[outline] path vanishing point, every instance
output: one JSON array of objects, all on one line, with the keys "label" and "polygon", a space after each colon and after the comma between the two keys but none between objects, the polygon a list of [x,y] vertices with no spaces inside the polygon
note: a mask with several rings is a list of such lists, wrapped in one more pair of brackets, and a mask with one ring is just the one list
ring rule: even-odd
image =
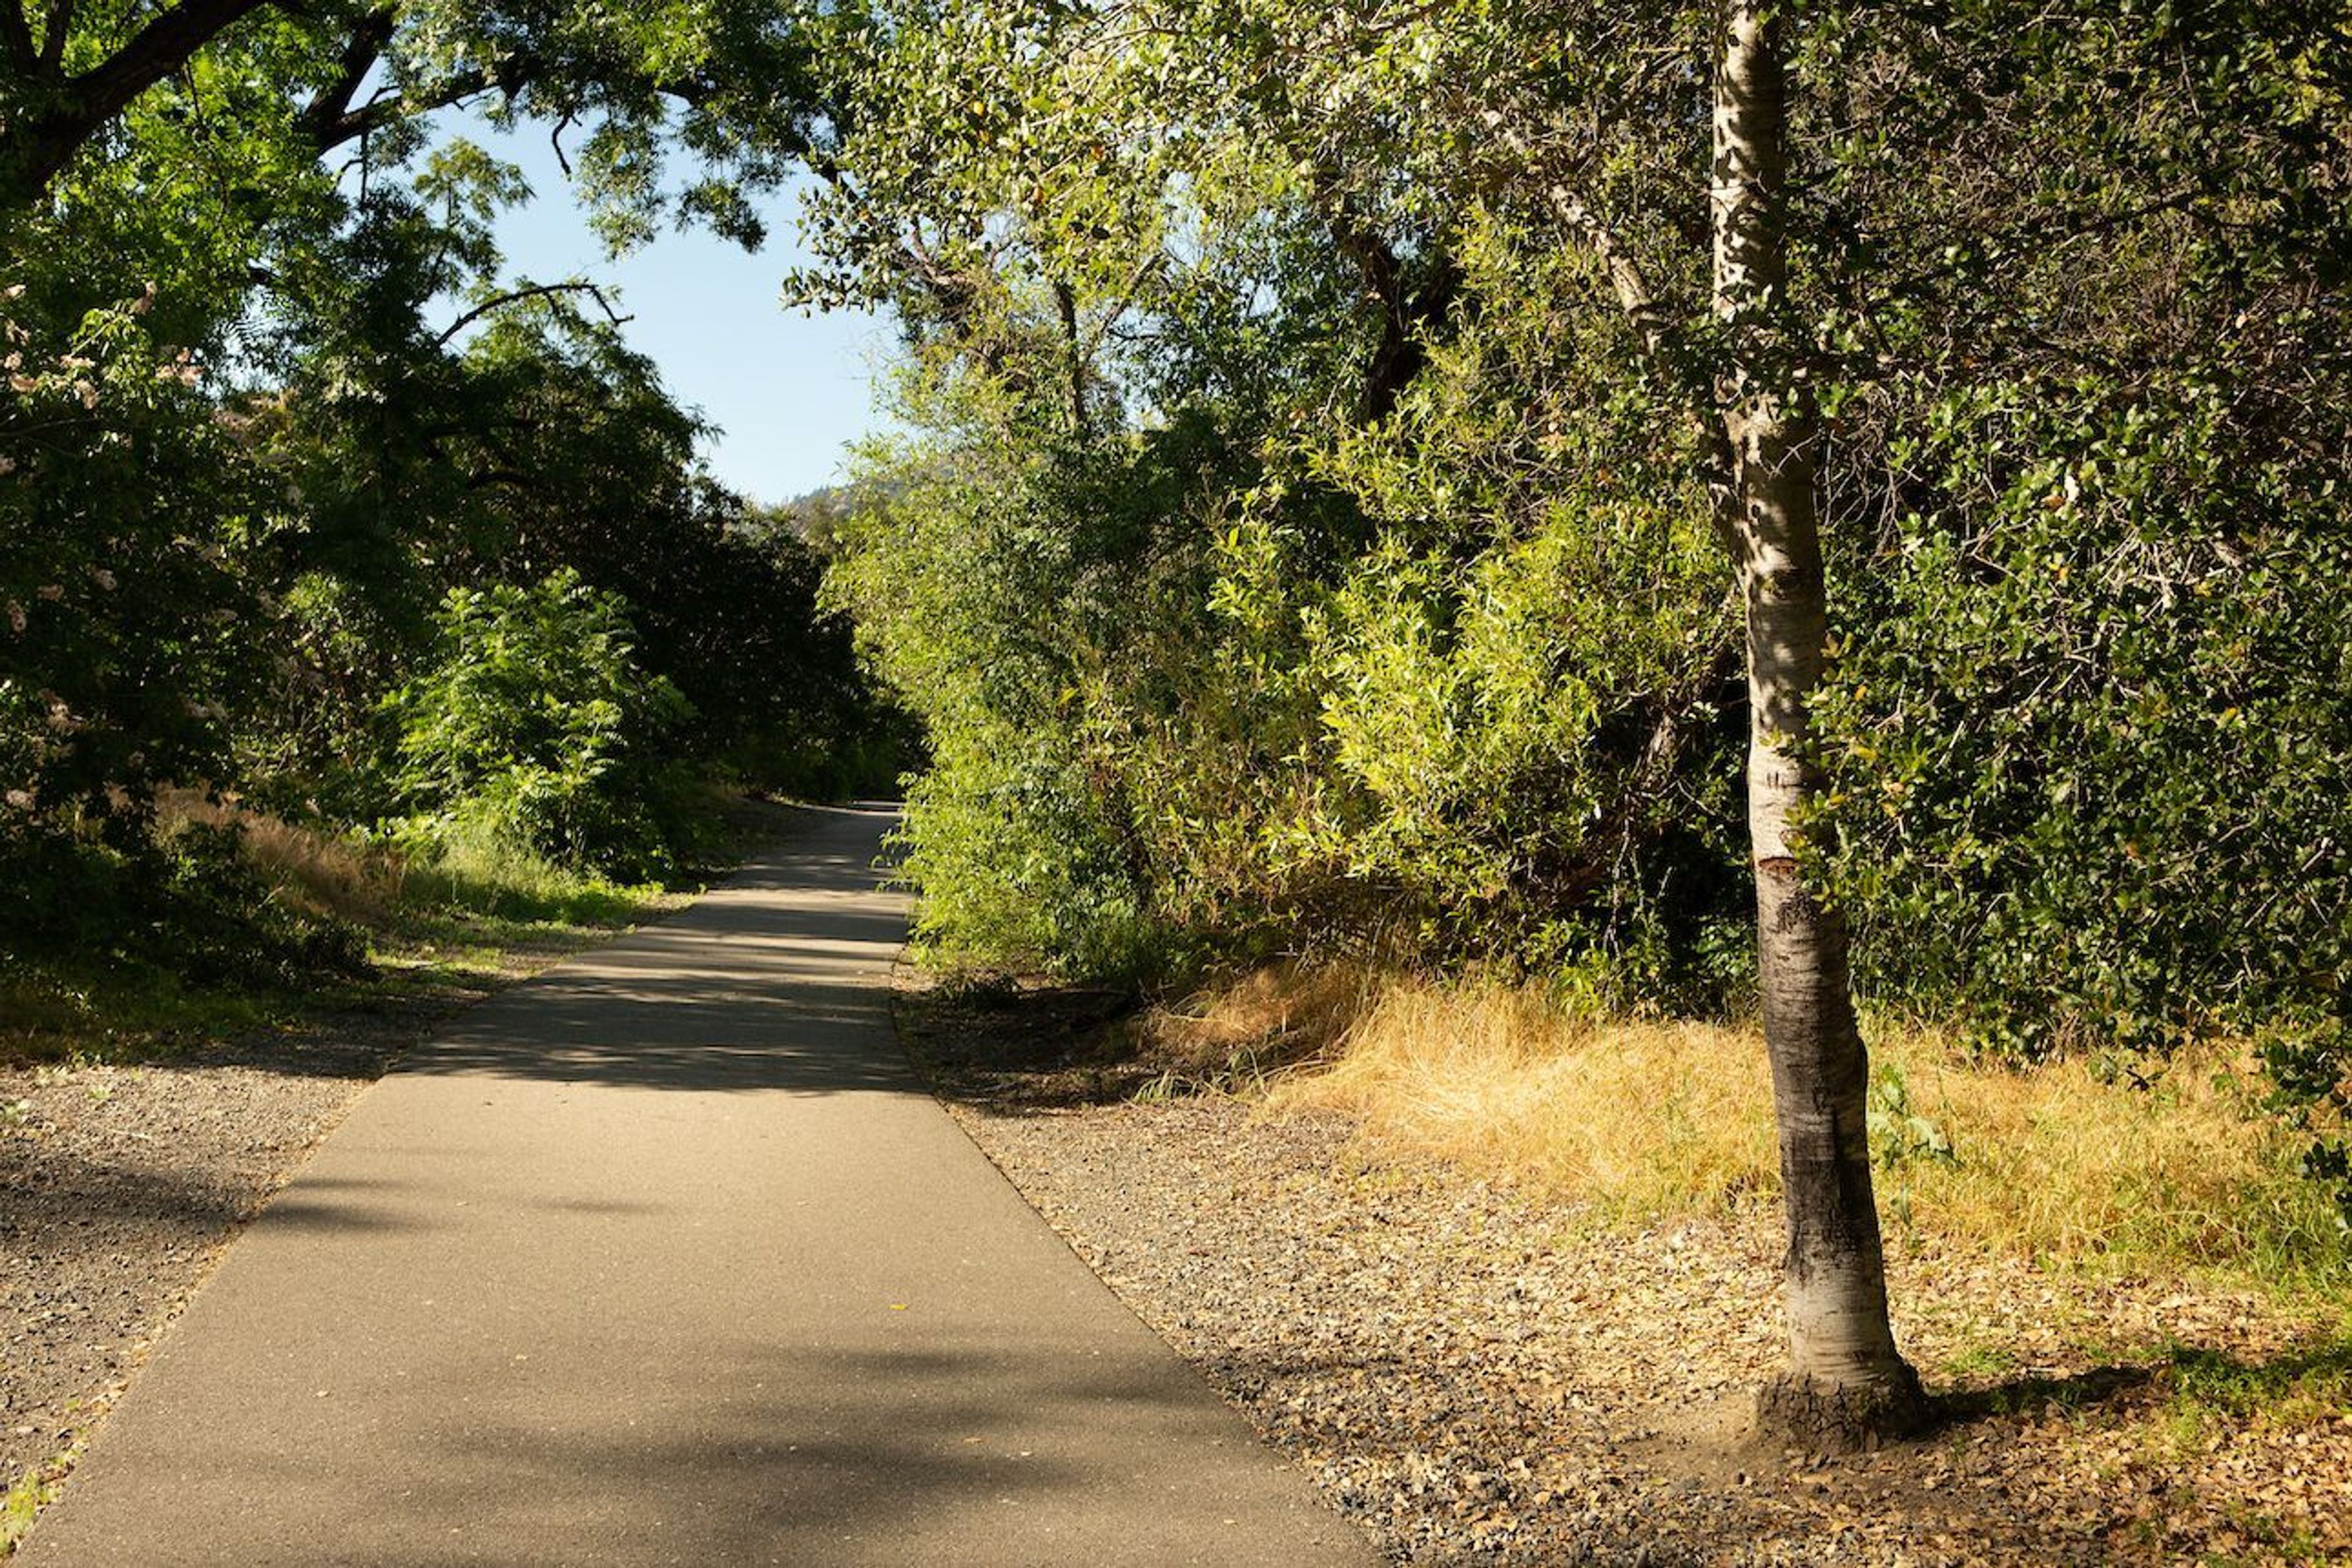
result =
[{"label": "path vanishing point", "polygon": [[234,1247],[165,1337],[23,1550],[32,1568],[656,1564],[1367,1564],[1371,1548],[1093,1277],[977,1151],[904,1063],[888,1020],[888,968],[904,934],[905,905],[870,868],[887,812],[816,812],[802,834],[674,918],[565,963],[472,1010],[372,1089]]}]

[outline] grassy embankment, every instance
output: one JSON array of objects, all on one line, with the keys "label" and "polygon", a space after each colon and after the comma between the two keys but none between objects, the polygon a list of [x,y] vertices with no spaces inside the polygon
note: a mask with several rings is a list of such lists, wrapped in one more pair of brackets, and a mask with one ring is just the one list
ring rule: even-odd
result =
[{"label": "grassy embankment", "polygon": [[656,886],[625,886],[568,871],[490,843],[455,842],[428,864],[332,830],[188,796],[167,805],[168,831],[233,827],[245,886],[272,907],[256,929],[326,933],[326,939],[299,951],[245,951],[244,910],[223,910],[221,952],[209,951],[200,911],[121,931],[100,951],[50,951],[15,954],[0,970],[0,1061],[139,1060],[249,1030],[292,1026],[340,1008],[468,994],[485,984],[530,973],[565,954],[678,905],[685,895]]}]

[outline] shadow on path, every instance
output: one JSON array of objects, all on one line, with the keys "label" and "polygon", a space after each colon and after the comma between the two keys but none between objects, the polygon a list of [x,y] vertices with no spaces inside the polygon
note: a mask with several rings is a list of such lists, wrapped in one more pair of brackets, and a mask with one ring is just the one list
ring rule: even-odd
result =
[{"label": "shadow on path", "polygon": [[26,1543],[33,1567],[520,1564],[1369,1564],[1369,1547],[1100,1284],[991,1167],[908,1068],[890,1028],[886,989],[906,910],[872,868],[883,813],[812,813],[807,834],[674,918],[499,994],[381,1080],[232,1250],[94,1441],[80,1473]]}]

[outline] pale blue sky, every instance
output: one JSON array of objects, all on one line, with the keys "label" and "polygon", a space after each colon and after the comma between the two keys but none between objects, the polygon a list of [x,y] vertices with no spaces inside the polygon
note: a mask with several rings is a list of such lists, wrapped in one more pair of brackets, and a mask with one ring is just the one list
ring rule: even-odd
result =
[{"label": "pale blue sky", "polygon": [[476,121],[465,130],[495,155],[523,167],[536,199],[503,216],[497,228],[509,274],[545,282],[580,275],[617,290],[616,308],[632,319],[623,329],[631,345],[655,361],[671,395],[722,428],[705,454],[719,480],[761,500],[781,501],[840,479],[847,444],[878,425],[870,384],[892,348],[892,330],[877,317],[853,313],[807,314],[779,304],[779,283],[798,255],[795,195],[788,192],[763,205],[772,234],[764,249],[754,255],[701,231],[665,232],[647,247],[614,262],[584,224],[541,125],[505,136]]}]

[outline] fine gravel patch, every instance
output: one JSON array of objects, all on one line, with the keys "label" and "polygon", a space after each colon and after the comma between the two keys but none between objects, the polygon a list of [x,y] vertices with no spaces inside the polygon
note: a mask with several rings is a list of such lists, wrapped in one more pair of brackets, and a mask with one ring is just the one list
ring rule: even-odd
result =
[{"label": "fine gravel patch", "polygon": [[150,1348],[238,1233],[337,1122],[356,1096],[454,1011],[555,959],[558,952],[509,954],[500,973],[332,1016],[298,1028],[265,1031],[135,1065],[92,1063],[0,1065],[0,1490],[30,1478],[36,1489],[62,1479],[81,1442],[125,1386]]},{"label": "fine gravel patch", "polygon": [[1754,1447],[1746,1435],[1749,1396],[1780,1355],[1777,1219],[1756,1210],[1632,1231],[1413,1156],[1370,1146],[1347,1120],[1325,1114],[1275,1117],[1227,1094],[1181,1094],[1111,1026],[1116,1006],[1100,994],[940,993],[901,974],[901,1036],[973,1139],[1112,1288],[1402,1562],[1416,1563],[1928,1563],[2336,1560],[2352,1551],[2352,1415],[2322,1408],[2183,1412],[2177,1384],[2184,1365],[2289,1368],[2323,1325],[2290,1321],[2252,1297],[2147,1281],[2064,1279],[2017,1261],[1941,1256],[1898,1234],[1890,1262],[1905,1346],[1947,1401],[1948,1423],[1928,1440],[1845,1460]]}]

